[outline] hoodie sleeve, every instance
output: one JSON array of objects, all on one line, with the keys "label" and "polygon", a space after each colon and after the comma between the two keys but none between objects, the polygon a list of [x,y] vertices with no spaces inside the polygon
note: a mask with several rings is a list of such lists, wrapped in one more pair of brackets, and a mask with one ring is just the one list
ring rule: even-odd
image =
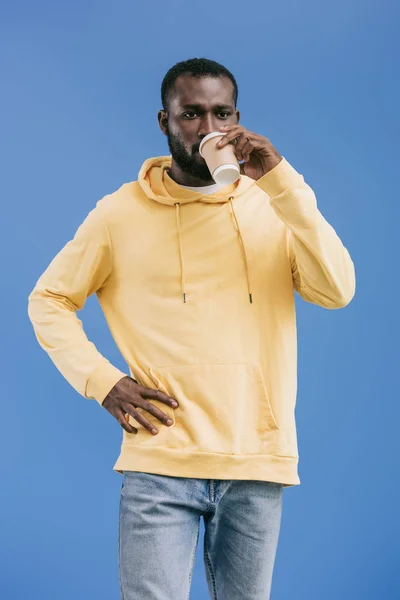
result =
[{"label": "hoodie sleeve", "polygon": [[87,297],[100,290],[111,273],[112,261],[110,240],[98,204],[87,216],[77,230],[73,239],[67,243],[55,257],[39,279],[28,298],[28,314],[33,326],[36,337],[41,347],[45,350],[56,367],[76,391],[86,398],[97,400],[100,405],[114,385],[126,375],[101,355],[93,343],[89,341],[75,312],[83,308]]},{"label": "hoodie sleeve", "polygon": [[350,302],[355,293],[355,269],[351,257],[333,228],[324,218],[318,208],[315,195],[310,186],[306,184],[303,177],[283,158],[277,166],[256,181],[257,185],[270,196],[270,204],[279,218],[284,222],[287,228],[287,245],[292,268],[294,287],[304,300],[328,309],[342,308]]}]

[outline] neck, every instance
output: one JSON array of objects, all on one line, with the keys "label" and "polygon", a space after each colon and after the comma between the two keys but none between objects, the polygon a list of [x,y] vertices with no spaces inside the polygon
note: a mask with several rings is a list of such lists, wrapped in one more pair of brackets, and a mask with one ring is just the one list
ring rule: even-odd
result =
[{"label": "neck", "polygon": [[183,172],[173,159],[172,161],[171,169],[167,171],[169,176],[177,183],[184,186],[199,187],[211,185],[215,184],[215,182],[210,175],[210,179],[203,180],[189,174]]}]

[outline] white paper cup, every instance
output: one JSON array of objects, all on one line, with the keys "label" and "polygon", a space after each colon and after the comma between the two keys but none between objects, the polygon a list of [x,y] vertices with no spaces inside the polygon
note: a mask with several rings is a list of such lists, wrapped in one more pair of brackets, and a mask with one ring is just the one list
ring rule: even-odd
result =
[{"label": "white paper cup", "polygon": [[229,143],[221,148],[217,148],[216,144],[226,133],[216,131],[207,135],[202,141],[199,148],[200,155],[204,158],[211,173],[212,177],[216,183],[224,186],[234,183],[240,176],[240,167],[234,151],[233,145]]}]

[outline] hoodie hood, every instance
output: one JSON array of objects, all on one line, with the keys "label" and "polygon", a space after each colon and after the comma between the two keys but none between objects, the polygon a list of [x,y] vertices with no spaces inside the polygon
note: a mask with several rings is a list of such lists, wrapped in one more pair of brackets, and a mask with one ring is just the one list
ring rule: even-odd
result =
[{"label": "hoodie hood", "polygon": [[178,184],[169,176],[168,171],[172,165],[172,155],[146,159],[138,173],[138,182],[148,198],[165,205],[175,206],[177,235],[181,268],[181,290],[184,304],[186,300],[186,286],[184,252],[180,213],[180,206],[191,202],[214,203],[225,203],[229,201],[233,224],[238,234],[238,239],[242,249],[250,303],[252,303],[252,297],[248,259],[245,246],[237,217],[234,209],[233,200],[246,192],[255,182],[250,178],[242,174],[235,183],[226,186],[211,194],[190,190]]},{"label": "hoodie hood", "polygon": [[235,183],[226,186],[211,194],[207,194],[190,190],[178,184],[169,176],[168,171],[172,165],[172,156],[162,156],[148,159],[143,163],[138,175],[138,181],[140,185],[147,197],[160,203],[172,206],[178,201],[181,205],[191,202],[200,201],[206,203],[218,203],[228,202],[230,197],[235,198],[241,195],[249,189],[256,182],[243,174]]}]

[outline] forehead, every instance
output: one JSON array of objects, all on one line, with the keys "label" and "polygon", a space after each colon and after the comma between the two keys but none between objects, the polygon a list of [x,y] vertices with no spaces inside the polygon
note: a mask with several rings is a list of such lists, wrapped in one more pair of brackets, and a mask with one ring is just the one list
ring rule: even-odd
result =
[{"label": "forehead", "polygon": [[174,87],[174,92],[170,102],[172,108],[178,108],[188,104],[197,104],[205,106],[219,105],[224,104],[233,106],[233,84],[229,78],[225,76],[215,77],[203,76],[205,77],[195,77],[188,74],[183,74],[176,79]]}]

